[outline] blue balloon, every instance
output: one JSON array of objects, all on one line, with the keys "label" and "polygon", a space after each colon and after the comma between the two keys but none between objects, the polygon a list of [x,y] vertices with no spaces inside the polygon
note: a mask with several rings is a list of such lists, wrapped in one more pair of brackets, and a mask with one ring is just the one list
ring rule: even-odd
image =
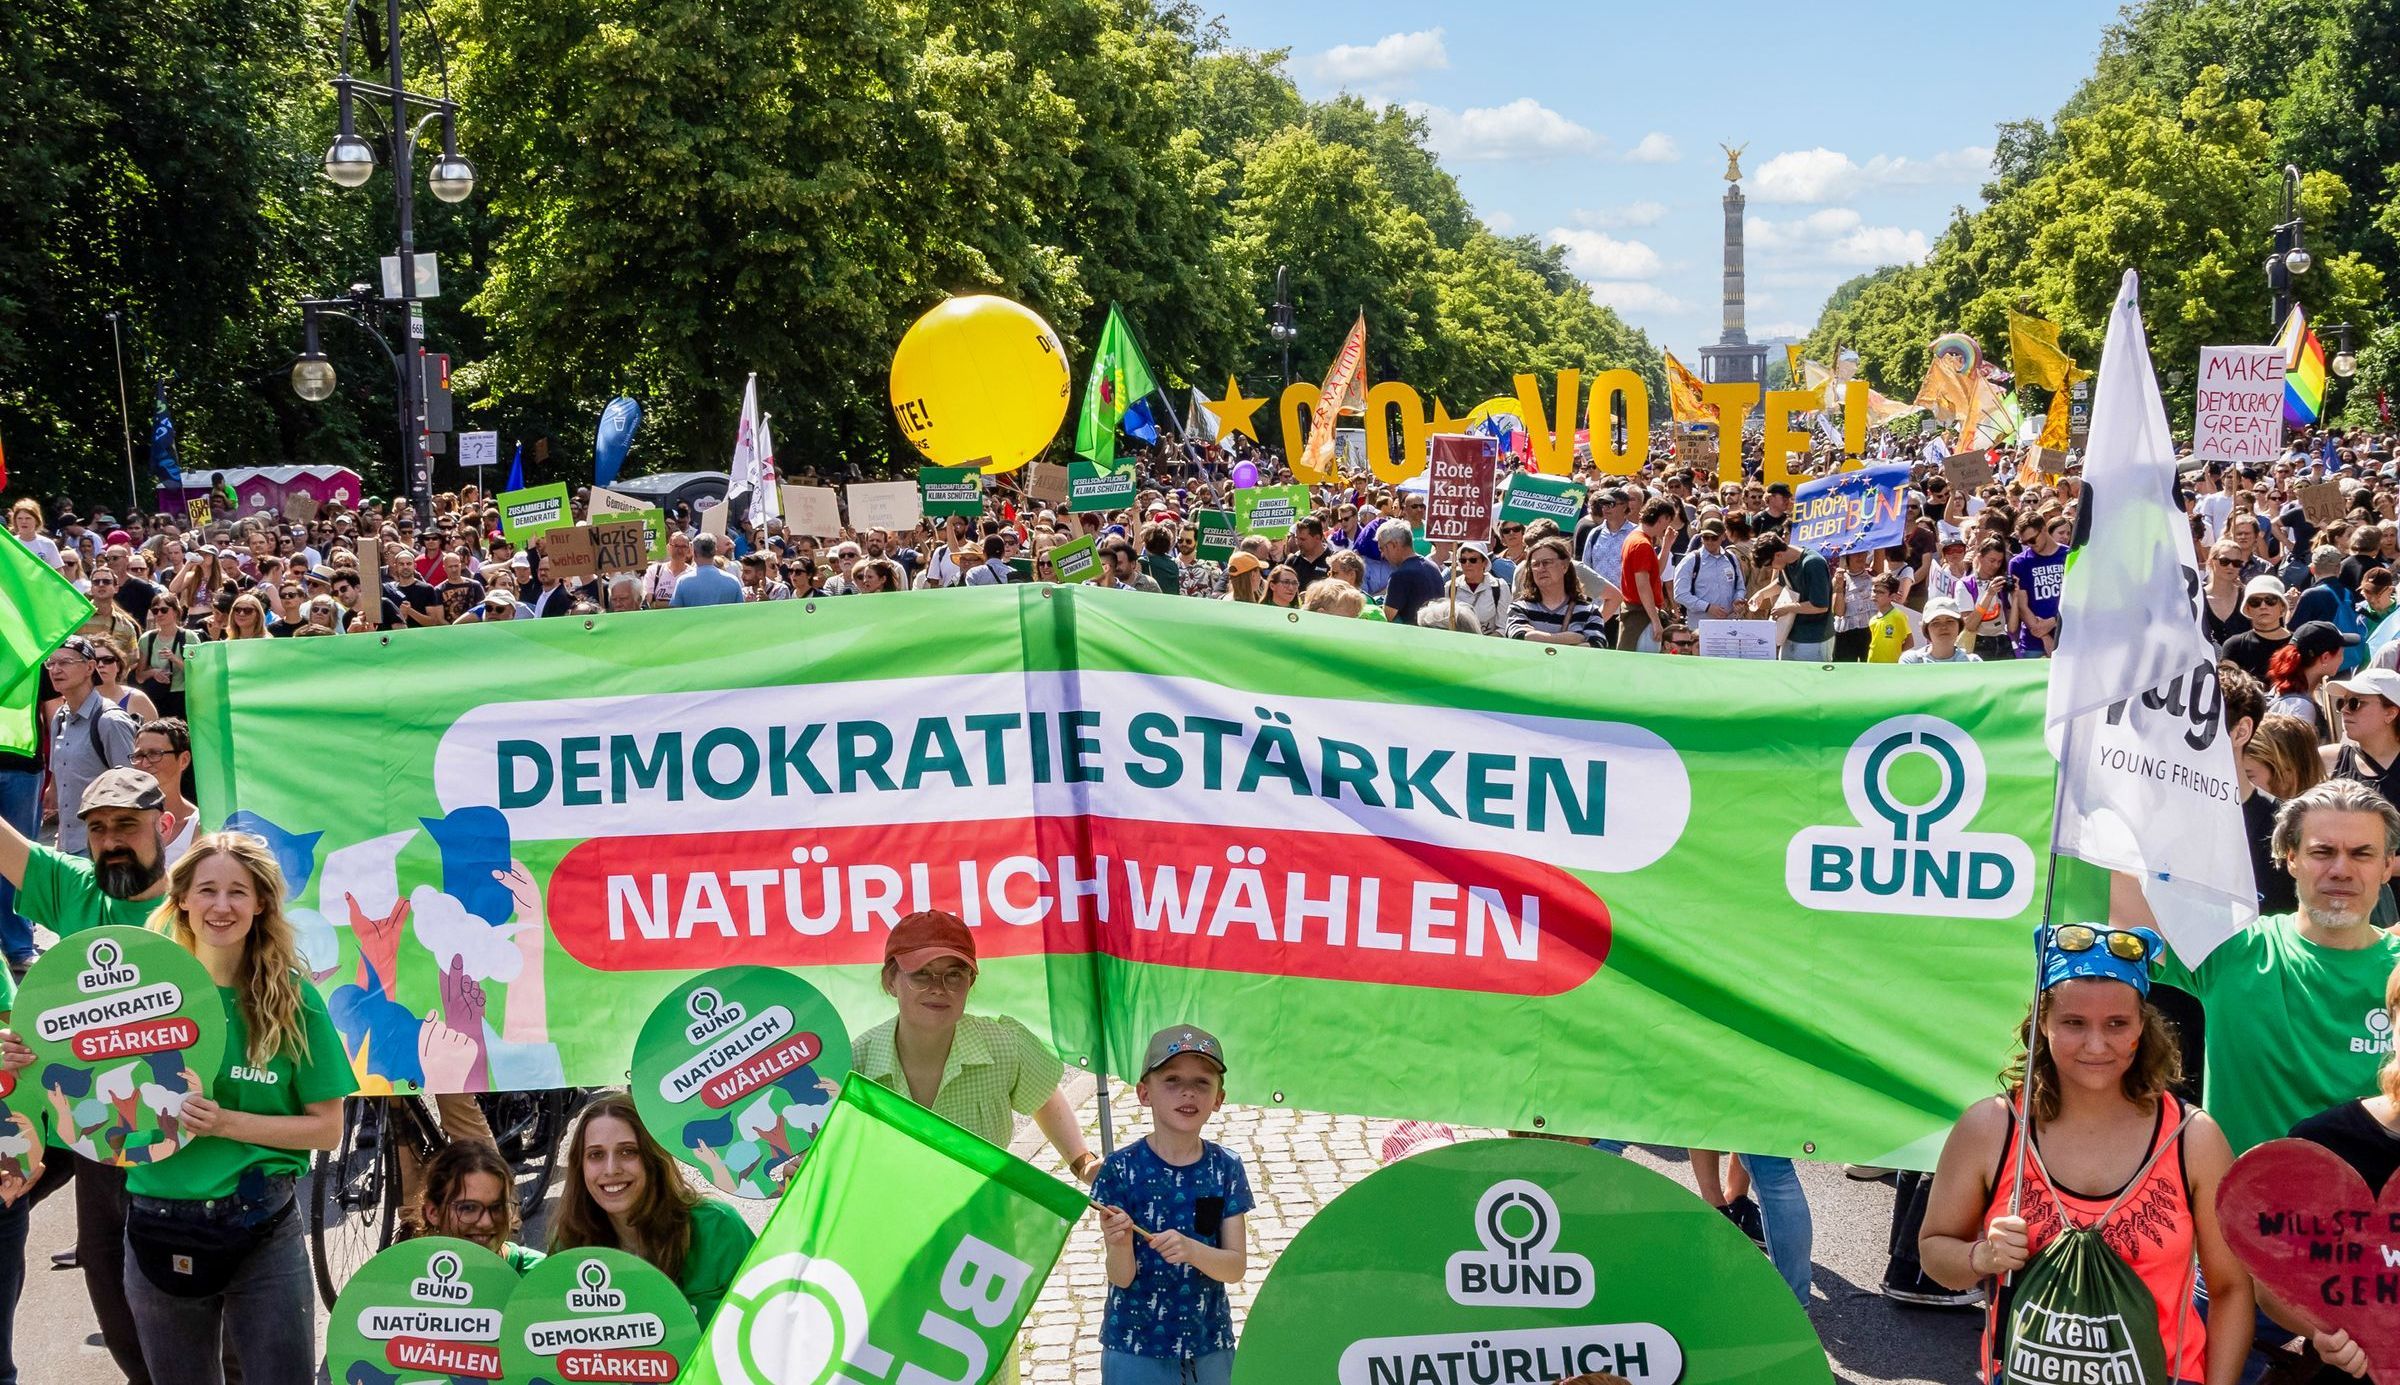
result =
[{"label": "blue balloon", "polygon": [[442,818],[419,819],[438,845],[442,854],[443,892],[459,902],[466,912],[494,926],[507,922],[516,909],[515,899],[506,887],[493,879],[493,872],[510,869],[510,825],[497,808],[479,805],[459,809]]},{"label": "blue balloon", "polygon": [[284,877],[286,903],[298,899],[305,893],[313,877],[315,848],[323,832],[293,833],[262,816],[247,810],[240,810],[230,815],[223,824],[224,831],[249,835],[259,839],[274,856]]},{"label": "blue balloon", "polygon": [[630,446],[642,417],[641,406],[631,397],[617,397],[602,410],[595,441],[595,484],[604,487],[613,484],[622,469]]}]

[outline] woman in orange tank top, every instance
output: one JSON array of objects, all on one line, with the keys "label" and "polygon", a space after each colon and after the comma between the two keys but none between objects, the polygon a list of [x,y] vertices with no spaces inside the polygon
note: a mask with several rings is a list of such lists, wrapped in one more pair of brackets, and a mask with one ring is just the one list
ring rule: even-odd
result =
[{"label": "woman in orange tank top", "polygon": [[[2179,1101],[2167,1089],[2180,1078],[2178,1046],[2170,1025],[2148,999],[2149,979],[2162,942],[2151,930],[2067,924],[2037,929],[2044,985],[2024,1033],[2031,1055],[2021,1052],[2002,1076],[2004,1093],[1977,1103],[1964,1113],[1944,1144],[1918,1244],[1925,1273],[1954,1290],[1982,1286],[1987,1296],[1987,1323],[1979,1362],[1982,1380],[2000,1385],[1993,1345],[2007,1306],[2007,1280],[2069,1226],[2098,1229],[2105,1244],[2137,1274],[2157,1304],[2167,1370],[2180,1382],[2236,1385],[2244,1367],[2255,1321],[2252,1282],[2223,1238],[2215,1214],[2216,1187],[2234,1157],[2223,1132],[2206,1114]],[[2205,1323],[2192,1306],[2194,1254],[2210,1294]],[[2019,1144],[2015,1116],[2031,1072],[2030,1139]]]}]

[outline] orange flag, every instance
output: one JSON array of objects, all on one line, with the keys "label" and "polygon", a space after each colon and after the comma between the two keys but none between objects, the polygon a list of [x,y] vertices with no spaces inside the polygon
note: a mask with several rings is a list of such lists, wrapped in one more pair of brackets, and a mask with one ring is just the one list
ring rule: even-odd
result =
[{"label": "orange flag", "polygon": [[1311,430],[1303,449],[1292,463],[1294,474],[1308,484],[1326,484],[1335,480],[1336,423],[1341,414],[1365,414],[1365,373],[1366,326],[1362,310],[1320,387],[1320,398],[1313,413]]},{"label": "orange flag", "polygon": [[1668,351],[1664,356],[1673,421],[1679,424],[1718,423],[1719,409],[1703,402],[1702,381]]}]

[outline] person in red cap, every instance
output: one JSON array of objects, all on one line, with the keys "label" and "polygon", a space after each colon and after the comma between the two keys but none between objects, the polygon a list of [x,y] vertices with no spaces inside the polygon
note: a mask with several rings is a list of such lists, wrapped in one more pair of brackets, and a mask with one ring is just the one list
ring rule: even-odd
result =
[{"label": "person in red cap", "polygon": [[1089,1184],[1100,1161],[1089,1149],[1072,1106],[1059,1086],[1065,1065],[1024,1025],[1012,1017],[967,1014],[966,1004],[979,973],[973,934],[956,915],[932,910],[907,914],[888,935],[881,984],[897,1003],[897,1015],[859,1035],[852,1048],[856,1073],[908,1097],[1003,1149],[1013,1137],[1016,1115],[1031,1115],[1076,1177]]}]

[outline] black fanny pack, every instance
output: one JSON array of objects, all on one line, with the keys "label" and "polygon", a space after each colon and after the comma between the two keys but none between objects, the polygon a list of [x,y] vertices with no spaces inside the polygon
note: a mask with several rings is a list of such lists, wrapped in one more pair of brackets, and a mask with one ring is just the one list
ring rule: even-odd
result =
[{"label": "black fanny pack", "polygon": [[148,1281],[160,1291],[179,1297],[198,1298],[219,1294],[250,1255],[269,1240],[296,1207],[293,1174],[267,1175],[256,1167],[246,1170],[233,1194],[208,1200],[159,1199],[139,1196],[128,1198],[126,1229],[128,1249]]}]

